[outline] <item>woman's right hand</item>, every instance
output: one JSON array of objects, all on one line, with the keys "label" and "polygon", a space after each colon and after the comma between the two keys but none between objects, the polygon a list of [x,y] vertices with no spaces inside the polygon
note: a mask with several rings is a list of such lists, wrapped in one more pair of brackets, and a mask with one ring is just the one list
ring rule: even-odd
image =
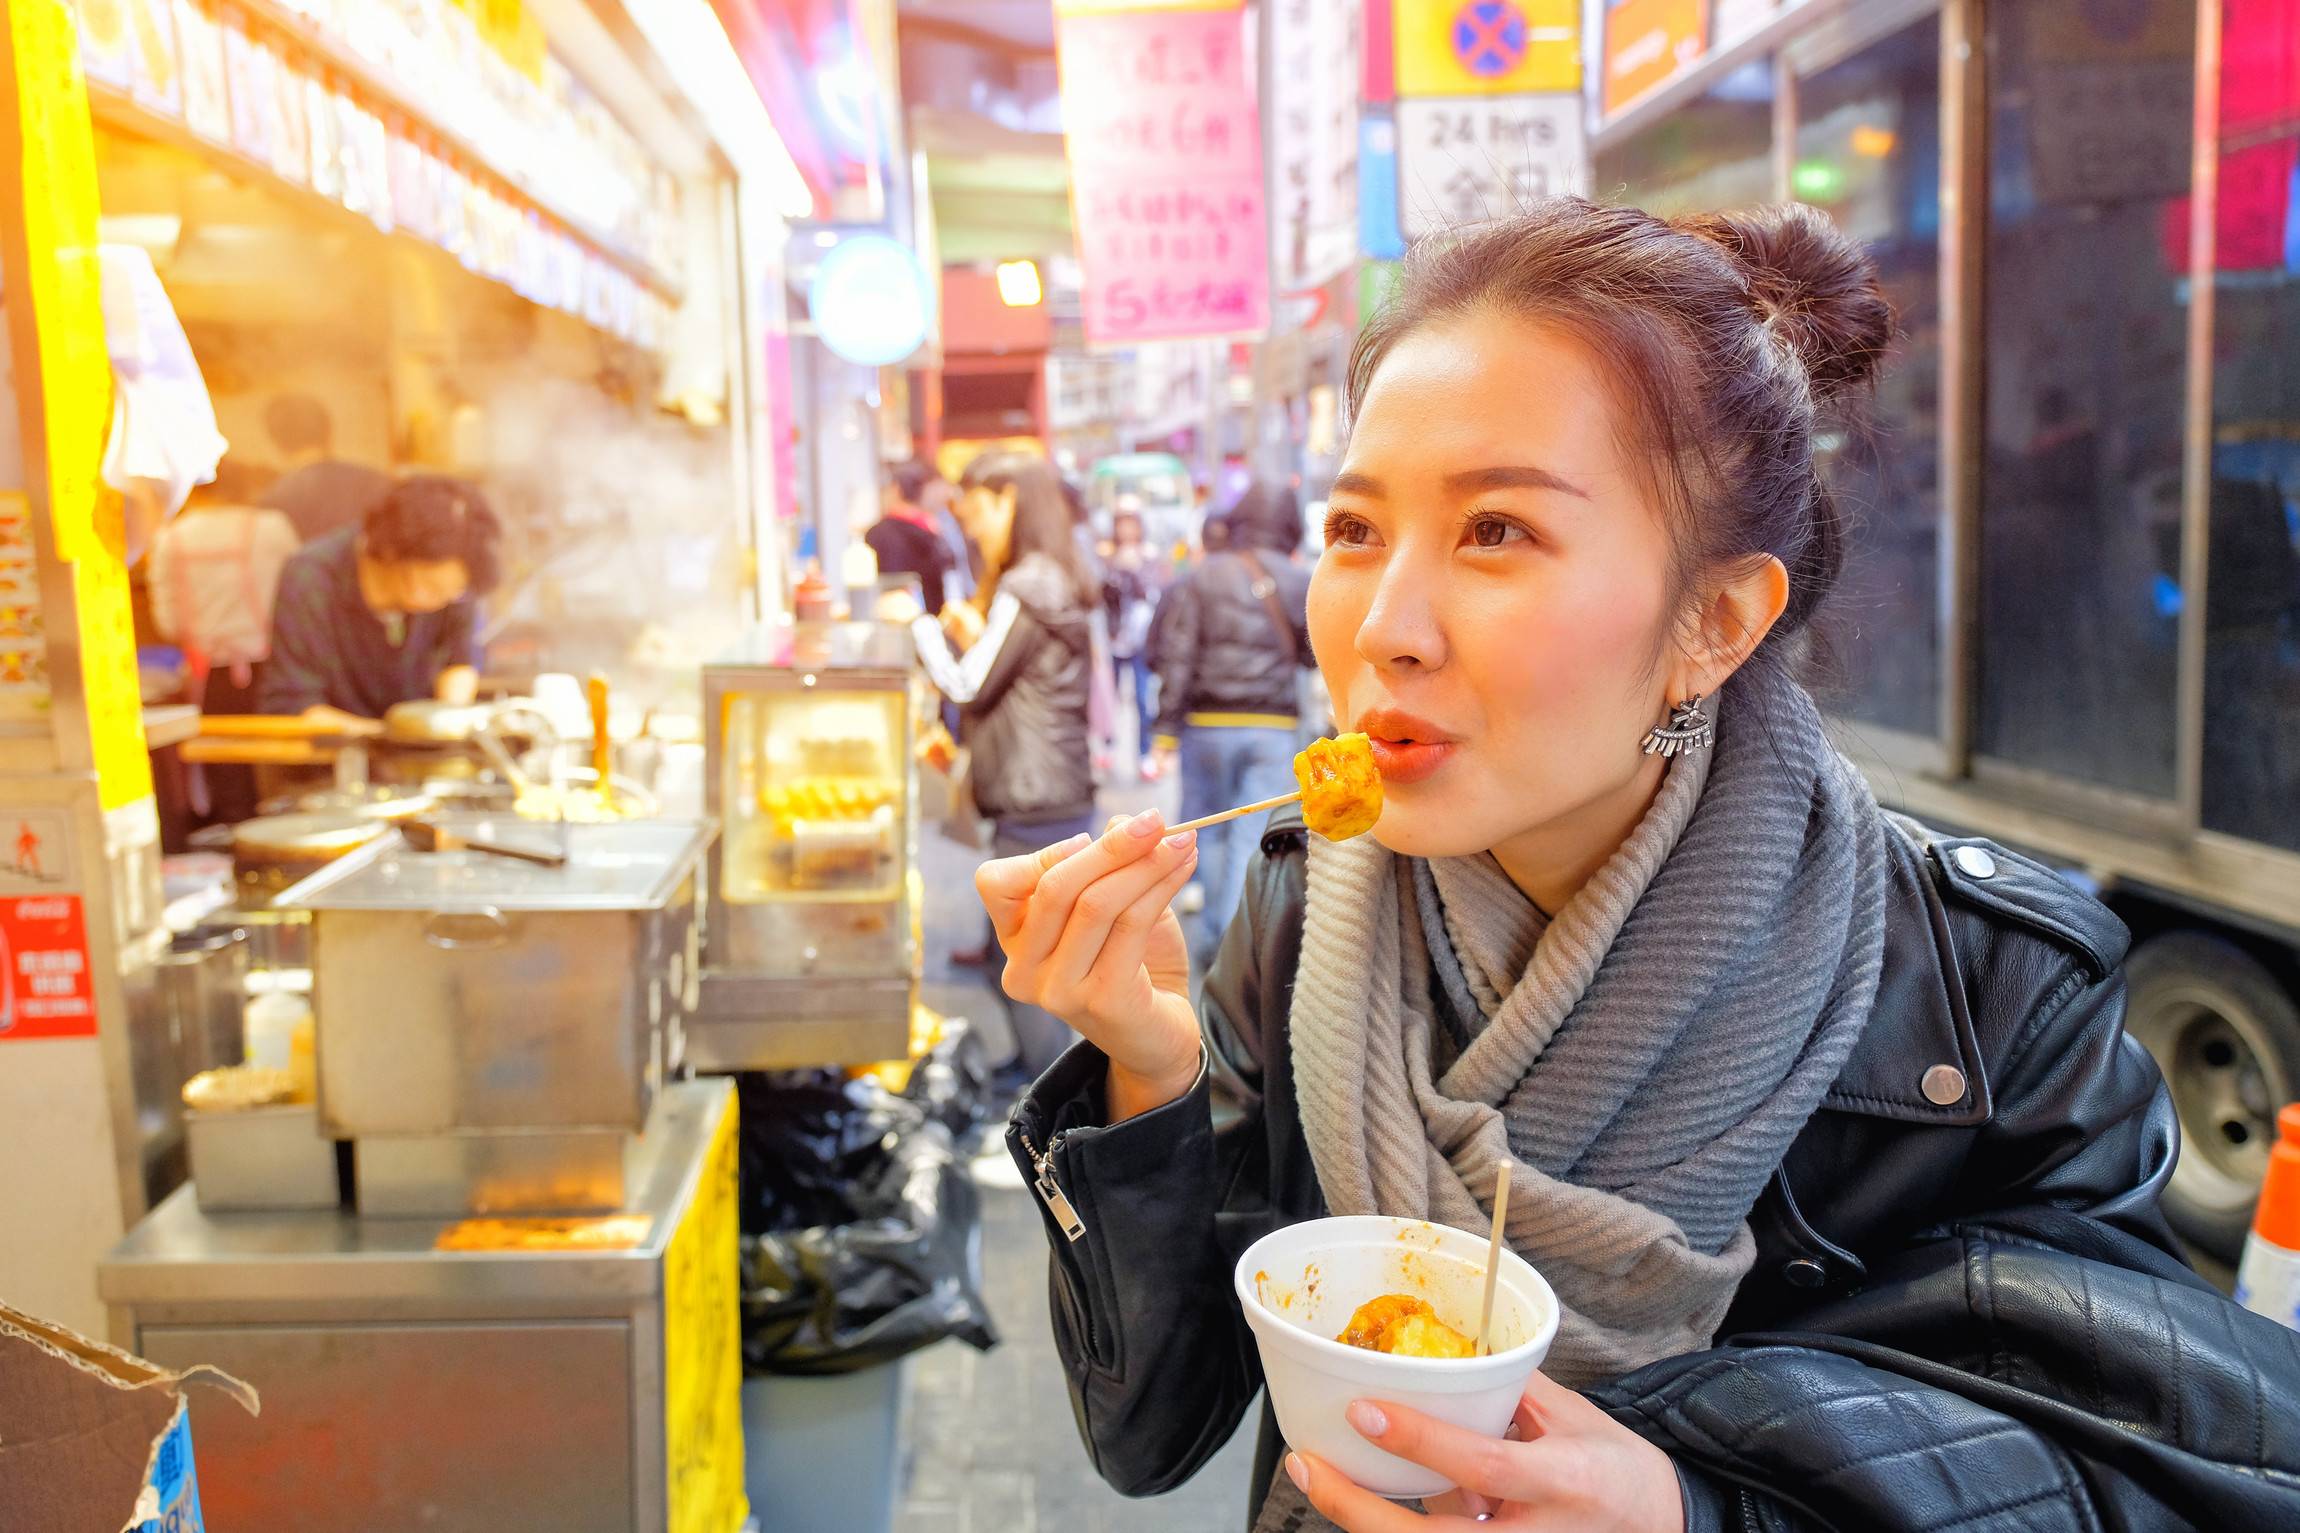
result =
[{"label": "woman's right hand", "polygon": [[1007,957],[1002,985],[1013,999],[1043,1008],[1072,1026],[1109,1056],[1109,1117],[1114,1123],[1177,1099],[1193,1087],[1202,1065],[1202,1047],[1189,993],[1187,945],[1170,903],[1196,871],[1196,833],[1167,836],[1159,814],[1116,818],[1098,839],[1083,835],[1028,855],[985,863],[975,880]]}]

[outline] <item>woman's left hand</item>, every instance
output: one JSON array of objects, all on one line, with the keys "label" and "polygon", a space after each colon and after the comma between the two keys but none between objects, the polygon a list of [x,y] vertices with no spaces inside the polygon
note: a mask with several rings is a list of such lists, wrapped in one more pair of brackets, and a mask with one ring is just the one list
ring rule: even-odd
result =
[{"label": "woman's left hand", "polygon": [[1565,1533],[1684,1533],[1683,1505],[1676,1468],[1666,1454],[1618,1424],[1584,1398],[1537,1373],[1520,1403],[1513,1424],[1515,1440],[1489,1439],[1401,1406],[1367,1400],[1354,1401],[1347,1413],[1355,1429],[1386,1451],[1453,1478],[1459,1489],[1429,1500],[1426,1516],[1358,1487],[1325,1462],[1300,1453],[1288,1454],[1286,1469],[1320,1512],[1348,1533],[1433,1533],[1437,1530],[1505,1529]]}]

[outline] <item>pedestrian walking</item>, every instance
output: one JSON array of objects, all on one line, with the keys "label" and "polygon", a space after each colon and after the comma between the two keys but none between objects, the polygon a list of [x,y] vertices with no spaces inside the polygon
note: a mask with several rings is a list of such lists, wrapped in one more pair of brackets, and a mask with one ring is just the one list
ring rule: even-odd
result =
[{"label": "pedestrian walking", "polygon": [[[969,748],[975,808],[993,824],[993,855],[1010,857],[1089,832],[1096,796],[1089,755],[1088,702],[1092,671],[1090,621],[1100,593],[1081,557],[1069,509],[1053,469],[1040,458],[1000,451],[974,460],[962,478],[956,512],[983,560],[983,574],[975,599],[950,603],[939,617],[921,616],[911,626],[922,660],[936,687],[959,709],[961,742]],[[1066,1025],[1034,1005],[1011,1006],[1020,1069],[1035,1075],[1076,1038]],[[987,957],[994,973],[1003,967],[1004,955],[994,945]]]},{"label": "pedestrian walking", "polygon": [[[1182,813],[1187,820],[1284,793],[1292,788],[1301,674],[1311,661],[1305,604],[1310,572],[1294,557],[1302,536],[1299,504],[1291,489],[1256,482],[1220,522],[1227,534],[1223,545],[1180,574],[1161,604],[1154,662],[1160,697],[1156,729],[1159,769],[1177,762],[1182,778]],[[1202,967],[1209,963],[1238,903],[1249,856],[1263,829],[1260,818],[1248,817],[1207,828],[1201,839],[1199,883],[1205,898],[1192,935],[1192,956]]]}]

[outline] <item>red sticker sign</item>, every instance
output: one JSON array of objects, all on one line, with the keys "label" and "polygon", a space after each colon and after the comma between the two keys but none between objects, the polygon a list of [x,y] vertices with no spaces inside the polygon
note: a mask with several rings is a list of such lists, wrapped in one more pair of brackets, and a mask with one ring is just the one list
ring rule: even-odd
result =
[{"label": "red sticker sign", "polygon": [[75,894],[0,899],[0,970],[4,970],[7,984],[0,992],[0,1042],[28,1039],[93,1036],[98,1030],[81,898]]}]

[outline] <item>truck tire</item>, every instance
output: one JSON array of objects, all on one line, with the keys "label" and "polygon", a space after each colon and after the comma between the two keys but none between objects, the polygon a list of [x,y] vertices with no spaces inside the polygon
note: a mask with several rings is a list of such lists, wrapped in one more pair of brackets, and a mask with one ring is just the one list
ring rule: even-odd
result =
[{"label": "truck tire", "polygon": [[2140,944],[2128,959],[2128,1029],[2154,1056],[2170,1089],[2181,1123],[2183,1149],[2161,1205],[2176,1233],[2213,1256],[2233,1263],[2240,1254],[2276,1133],[2276,1115],[2281,1105],[2300,1098],[2300,1005],[2270,971],[2241,948],[2221,938],[2192,930],[2161,934]]}]

